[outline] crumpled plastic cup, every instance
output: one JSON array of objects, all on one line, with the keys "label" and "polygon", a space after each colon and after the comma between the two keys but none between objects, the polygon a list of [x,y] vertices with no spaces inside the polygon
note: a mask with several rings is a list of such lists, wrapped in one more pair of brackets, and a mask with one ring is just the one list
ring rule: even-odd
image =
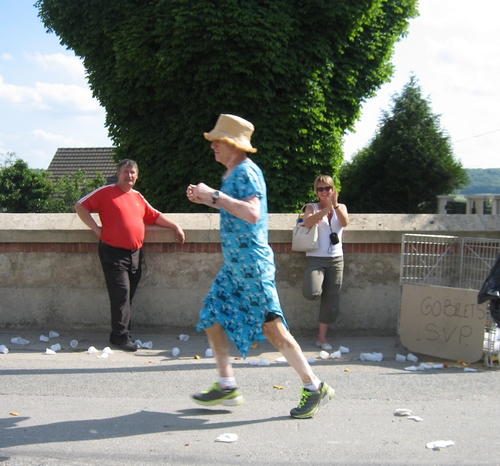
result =
[{"label": "crumpled plastic cup", "polygon": [[208,357],[213,357],[213,352],[211,348],[208,348],[205,352],[205,356]]},{"label": "crumpled plastic cup", "polygon": [[184,334],[180,334],[179,336],[179,340],[184,341],[188,341],[189,339],[189,335]]},{"label": "crumpled plastic cup", "polygon": [[361,353],[360,356],[360,360],[365,361],[374,361],[379,362],[383,360],[383,354],[381,353]]},{"label": "crumpled plastic cup", "polygon": [[88,354],[94,354],[99,352],[94,346],[90,346],[87,351],[88,351]]},{"label": "crumpled plastic cup", "polygon": [[102,352],[109,355],[114,353],[112,349],[109,347],[105,347]]},{"label": "crumpled plastic cup", "polygon": [[330,354],[326,351],[322,350],[320,353],[321,360],[322,359],[326,359],[330,357]]},{"label": "crumpled plastic cup", "polygon": [[105,352],[102,353],[96,357],[100,358],[107,358],[109,357],[109,353]]},{"label": "crumpled plastic cup", "polygon": [[24,345],[28,345],[30,342],[27,340],[20,337],[15,337],[11,339],[11,343],[13,344]]},{"label": "crumpled plastic cup", "polygon": [[45,354],[51,355],[55,355],[56,353],[55,351],[50,348],[46,348]]},{"label": "crumpled plastic cup", "polygon": [[60,350],[61,350],[61,345],[58,343],[55,344],[50,347],[51,350],[56,352]]},{"label": "crumpled plastic cup", "polygon": [[215,440],[216,442],[231,443],[236,442],[238,438],[237,434],[229,433],[225,433],[221,435]]},{"label": "crumpled plastic cup", "polygon": [[341,358],[341,352],[339,349],[338,351],[332,352],[330,355],[330,356],[332,359]]},{"label": "crumpled plastic cup", "polygon": [[4,354],[8,354],[9,353],[9,349],[4,345],[0,345],[0,353]]},{"label": "crumpled plastic cup", "polygon": [[179,348],[175,347],[173,348],[172,348],[171,352],[172,356],[177,357],[180,353],[180,352]]},{"label": "crumpled plastic cup", "polygon": [[414,355],[411,353],[410,352],[407,356],[407,360],[412,362],[416,362],[418,361],[418,357]]},{"label": "crumpled plastic cup", "polygon": [[454,446],[456,442],[449,440],[438,440],[436,441],[427,443],[425,448],[432,449],[437,449],[446,448],[450,446]]}]

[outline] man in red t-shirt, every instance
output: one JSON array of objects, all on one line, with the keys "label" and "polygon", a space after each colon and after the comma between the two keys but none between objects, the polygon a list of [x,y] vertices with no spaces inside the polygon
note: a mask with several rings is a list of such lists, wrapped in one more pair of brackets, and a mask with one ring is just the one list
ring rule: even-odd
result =
[{"label": "man in red t-shirt", "polygon": [[[183,244],[185,240],[185,234],[179,225],[151,206],[141,194],[133,188],[138,178],[139,169],[135,161],[127,159],[119,162],[117,172],[118,180],[116,184],[101,187],[86,195],[75,204],[74,209],[82,221],[93,230],[100,240],[98,250],[99,256],[103,270],[110,300],[112,331],[110,335],[110,343],[126,351],[135,351],[139,348],[132,340],[130,335],[131,319],[131,303],[141,277],[142,269],[142,250],[145,234],[145,224],[154,224],[174,230],[178,243]],[[97,225],[91,213],[98,212],[102,226]]]}]

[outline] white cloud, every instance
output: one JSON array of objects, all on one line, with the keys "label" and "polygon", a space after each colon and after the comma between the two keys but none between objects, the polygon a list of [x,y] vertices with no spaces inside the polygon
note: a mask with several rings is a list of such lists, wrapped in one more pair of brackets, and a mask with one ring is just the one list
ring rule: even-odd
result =
[{"label": "white cloud", "polygon": [[1,58],[1,59],[6,61],[10,61],[14,59],[13,56],[8,53],[2,53]]},{"label": "white cloud", "polygon": [[16,104],[24,104],[32,108],[46,110],[64,107],[71,108],[72,111],[77,110],[83,112],[90,112],[100,109],[99,104],[92,96],[91,89],[75,85],[57,84],[42,83],[40,82],[35,83],[33,87],[23,86],[5,83],[2,76],[0,74],[0,101],[5,101]]},{"label": "white cloud", "polygon": [[58,134],[54,134],[40,129],[36,129],[31,132],[35,139],[41,139],[51,143],[55,143],[59,146],[64,147],[80,147],[85,144],[79,141],[78,141],[71,137],[66,137],[62,135]]},{"label": "white cloud", "polygon": [[61,53],[51,54],[42,54],[38,52],[32,55],[26,53],[25,55],[28,61],[36,63],[42,66],[45,71],[64,71],[75,77],[81,78],[85,79],[85,69],[82,62],[78,57],[66,55]]}]

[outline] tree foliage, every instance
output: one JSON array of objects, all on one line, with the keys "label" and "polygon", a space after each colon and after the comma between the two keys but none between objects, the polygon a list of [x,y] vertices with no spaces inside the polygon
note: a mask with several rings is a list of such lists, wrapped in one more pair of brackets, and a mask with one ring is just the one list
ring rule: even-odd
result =
[{"label": "tree foliage", "polygon": [[106,183],[106,181],[101,173],[97,173],[93,179],[87,181],[84,171],[80,169],[76,173],[66,175],[52,179],[51,174],[44,170],[31,169],[26,162],[16,157],[14,152],[8,152],[2,165],[0,163],[0,212],[19,213],[55,213],[74,212],[73,206],[82,196]]},{"label": "tree foliage", "polygon": [[390,62],[394,44],[407,30],[409,18],[416,16],[416,0],[135,0],[38,0],[37,5],[44,25],[59,36],[62,43],[82,57],[94,95],[107,111],[106,125],[117,148],[116,158],[134,158],[139,164],[141,175],[137,186],[154,206],[166,211],[195,211],[206,208],[186,201],[185,192],[187,184],[203,181],[215,187],[219,186],[223,168],[213,160],[213,155],[202,134],[211,129],[220,113],[233,113],[250,120],[256,127],[253,143],[259,150],[252,158],[262,167],[268,182],[270,211],[290,211],[302,204],[311,194],[312,181],[318,173],[334,174],[343,159],[341,140],[346,130],[351,128],[359,114],[360,104],[389,79],[393,71]]},{"label": "tree foliage", "polygon": [[378,213],[435,213],[437,208],[437,195],[449,194],[466,186],[468,181],[468,176],[461,163],[454,158],[449,136],[440,128],[440,117],[432,113],[429,99],[422,98],[422,92],[415,76],[412,76],[400,95],[393,96],[391,112],[383,112],[377,132],[370,144],[361,150],[353,157],[352,162],[343,164],[339,173],[342,183],[342,201],[347,204],[351,212]]},{"label": "tree foliage", "polygon": [[101,172],[97,172],[94,178],[90,180],[86,180],[86,172],[79,168],[76,173],[56,177],[52,184],[52,192],[45,212],[64,213],[64,212],[71,213],[75,212],[73,206],[80,198],[101,186],[106,185],[106,181]]},{"label": "tree foliage", "polygon": [[0,167],[0,211],[15,213],[35,213],[44,212],[48,198],[51,192],[51,185],[46,173],[37,171],[29,168],[27,163],[20,159],[16,158],[14,153],[7,153],[4,165]]}]

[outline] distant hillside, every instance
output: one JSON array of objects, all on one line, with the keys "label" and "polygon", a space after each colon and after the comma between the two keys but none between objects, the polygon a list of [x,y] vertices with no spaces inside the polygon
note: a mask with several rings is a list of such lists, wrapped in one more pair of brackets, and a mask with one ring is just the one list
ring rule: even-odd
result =
[{"label": "distant hillside", "polygon": [[459,194],[500,194],[500,168],[495,168],[493,169],[465,169],[470,178],[470,182],[466,189],[459,191]]}]

